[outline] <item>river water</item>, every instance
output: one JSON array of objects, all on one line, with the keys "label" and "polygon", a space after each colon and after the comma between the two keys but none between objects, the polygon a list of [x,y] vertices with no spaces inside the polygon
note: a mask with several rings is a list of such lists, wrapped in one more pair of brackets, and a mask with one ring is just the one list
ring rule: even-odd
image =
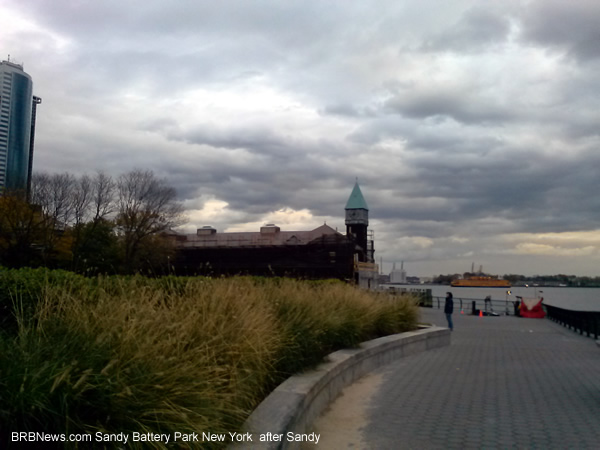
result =
[{"label": "river water", "polygon": [[[486,296],[490,295],[493,301],[515,301],[517,296],[528,298],[536,298],[543,297],[546,304],[567,309],[586,311],[600,311],[600,288],[543,287],[527,287],[495,288],[476,288],[464,287],[460,288],[447,285],[395,285],[399,288],[414,289],[431,289],[433,297],[445,297],[447,292],[452,292],[454,299],[473,300],[483,300]],[[506,295],[509,290],[510,294]]]}]

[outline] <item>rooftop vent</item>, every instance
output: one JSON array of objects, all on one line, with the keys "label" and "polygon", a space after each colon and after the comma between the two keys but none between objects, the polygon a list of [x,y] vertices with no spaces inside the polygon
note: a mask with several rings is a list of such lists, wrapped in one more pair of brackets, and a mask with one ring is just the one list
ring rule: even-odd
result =
[{"label": "rooftop vent", "polygon": [[215,229],[211,226],[204,226],[201,228],[197,229],[197,235],[200,236],[212,235],[217,233],[217,230]]},{"label": "rooftop vent", "polygon": [[280,227],[279,227],[274,224],[266,224],[266,225],[260,228],[260,233],[263,234],[267,234],[276,233],[280,232]]}]

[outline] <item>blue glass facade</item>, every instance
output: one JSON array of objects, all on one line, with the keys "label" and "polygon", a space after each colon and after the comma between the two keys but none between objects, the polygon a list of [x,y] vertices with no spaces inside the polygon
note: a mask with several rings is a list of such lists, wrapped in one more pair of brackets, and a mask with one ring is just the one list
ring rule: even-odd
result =
[{"label": "blue glass facade", "polygon": [[0,189],[17,190],[26,190],[28,186],[30,150],[32,129],[32,103],[33,99],[31,78],[23,70],[22,66],[3,60],[0,64]]},{"label": "blue glass facade", "polygon": [[11,100],[7,162],[6,178],[5,187],[11,190],[17,189],[22,190],[26,189],[27,185],[29,158],[29,149],[31,126],[32,92],[32,84],[30,79],[21,74],[13,73],[13,80]]}]

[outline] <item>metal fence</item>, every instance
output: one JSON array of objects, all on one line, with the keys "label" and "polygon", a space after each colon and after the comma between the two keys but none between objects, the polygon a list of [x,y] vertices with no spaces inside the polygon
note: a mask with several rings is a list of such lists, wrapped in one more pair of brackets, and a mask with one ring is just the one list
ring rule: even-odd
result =
[{"label": "metal fence", "polygon": [[548,318],[566,327],[582,334],[586,333],[589,338],[592,334],[597,340],[600,333],[600,312],[596,311],[579,311],[569,310],[549,305],[544,305]]},{"label": "metal fence", "polygon": [[419,301],[419,306],[424,307],[433,307],[432,289],[408,288],[403,288],[393,287],[385,290],[388,294],[401,296],[406,295],[410,295],[417,298]]},{"label": "metal fence", "polygon": [[[565,309],[545,304],[543,305],[547,318],[579,333],[582,335],[585,333],[589,337],[593,336],[596,340],[600,334],[600,311],[577,311]],[[491,300],[454,297],[454,310],[466,314],[481,315],[518,315],[516,311],[516,300]],[[445,302],[445,297],[435,296],[432,299],[432,306],[442,310]]]},{"label": "metal fence", "polygon": [[[453,297],[454,303],[454,311],[458,310],[460,313],[477,315],[481,314],[484,315],[517,315],[515,312],[516,300],[503,300],[463,298],[459,297]],[[445,301],[445,297],[435,296],[432,299],[433,307],[437,307],[439,309],[443,309]]]}]

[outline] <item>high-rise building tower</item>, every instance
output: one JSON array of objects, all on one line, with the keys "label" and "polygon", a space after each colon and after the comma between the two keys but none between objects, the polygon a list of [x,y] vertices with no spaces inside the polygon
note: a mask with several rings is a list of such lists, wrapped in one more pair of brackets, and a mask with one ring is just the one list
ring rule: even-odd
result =
[{"label": "high-rise building tower", "polygon": [[357,180],[345,207],[345,214],[346,212],[345,222],[347,230],[347,236],[351,237],[362,250],[362,256],[359,258],[361,262],[373,262],[374,252],[373,247],[368,235],[368,214],[369,210],[366,202],[363,196]]},{"label": "high-rise building tower", "polygon": [[19,190],[24,192],[29,189],[33,154],[33,145],[35,130],[35,106],[41,102],[40,98],[32,96],[32,81],[30,76],[24,72],[22,65],[11,62],[9,57],[9,61],[0,61],[0,190]]}]

